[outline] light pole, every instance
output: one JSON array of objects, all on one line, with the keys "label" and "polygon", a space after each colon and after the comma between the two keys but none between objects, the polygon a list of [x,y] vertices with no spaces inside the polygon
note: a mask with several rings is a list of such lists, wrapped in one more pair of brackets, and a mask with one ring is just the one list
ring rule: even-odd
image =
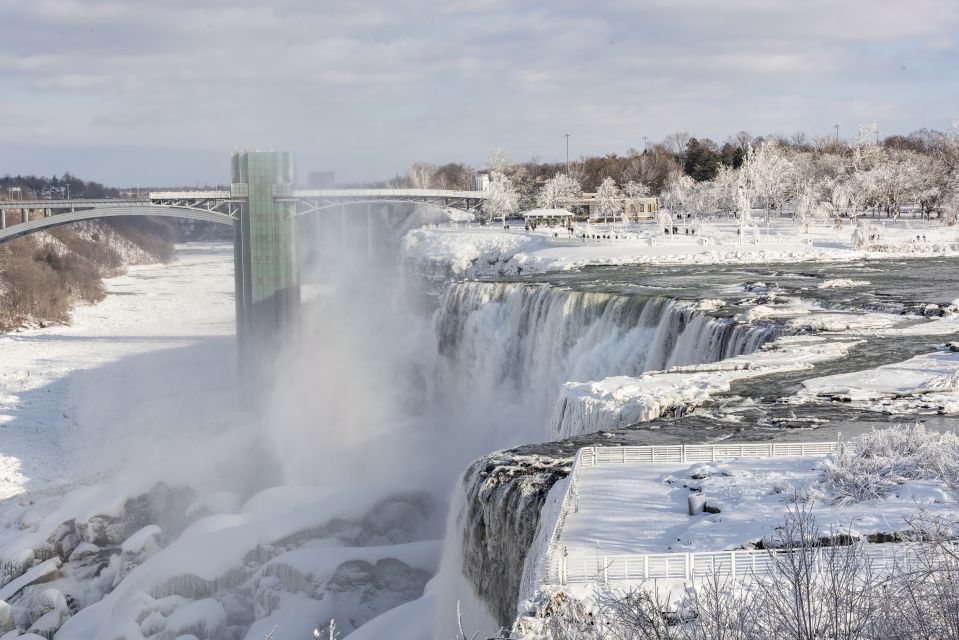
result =
[{"label": "light pole", "polygon": [[569,176],[569,143],[570,133],[566,133],[564,136],[566,140],[566,175]]},{"label": "light pole", "polygon": [[644,152],[647,152],[648,150],[648,137],[644,135],[643,137],[644,145]]},{"label": "light pole", "polygon": [[836,139],[837,145],[839,142],[839,134],[840,124],[835,124],[834,126],[836,130]]}]

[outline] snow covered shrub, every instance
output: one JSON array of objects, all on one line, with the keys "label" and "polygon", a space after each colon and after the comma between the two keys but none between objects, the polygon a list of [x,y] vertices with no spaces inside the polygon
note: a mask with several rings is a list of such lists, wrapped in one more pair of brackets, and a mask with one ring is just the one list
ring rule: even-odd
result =
[{"label": "snow covered shrub", "polygon": [[951,432],[941,433],[927,430],[920,424],[910,427],[899,426],[870,432],[840,445],[839,449],[824,463],[819,487],[827,498],[837,504],[848,504],[884,497],[909,480],[941,480],[950,488],[959,487],[959,436]]},{"label": "snow covered shrub", "polygon": [[856,249],[863,250],[869,249],[874,244],[881,242],[882,238],[881,228],[873,223],[863,220],[859,220],[852,234],[852,241],[853,245]]}]

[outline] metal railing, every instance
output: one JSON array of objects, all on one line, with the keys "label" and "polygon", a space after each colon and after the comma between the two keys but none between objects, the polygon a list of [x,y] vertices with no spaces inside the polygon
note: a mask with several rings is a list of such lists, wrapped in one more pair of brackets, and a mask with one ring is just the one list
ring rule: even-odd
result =
[{"label": "metal railing", "polygon": [[602,464],[686,463],[690,463],[778,457],[813,456],[829,455],[839,446],[836,442],[814,442],[812,443],[726,443],[706,445],[683,445],[604,447],[588,447],[581,449],[582,463],[591,466]]},{"label": "metal railing", "polygon": [[838,442],[792,443],[725,443],[701,445],[671,445],[600,447],[583,447],[575,456],[560,511],[549,539],[546,573],[547,581],[552,584],[566,584],[574,582],[643,580],[653,578],[679,578],[690,580],[710,572],[736,576],[747,570],[754,575],[767,575],[774,562],[766,551],[733,551],[694,553],[668,553],[606,556],[567,556],[566,547],[559,544],[562,530],[570,510],[577,513],[579,497],[577,487],[581,467],[611,464],[691,463],[798,456],[826,456],[837,449]]},{"label": "metal railing", "polygon": [[[690,582],[710,576],[741,578],[752,578],[778,575],[782,570],[776,555],[791,553],[811,553],[815,555],[814,562],[818,564],[825,550],[819,548],[812,550],[775,551],[765,550],[744,550],[709,552],[626,555],[561,556],[552,558],[547,571],[548,581],[553,584],[587,583],[594,582],[604,584],[638,582],[653,579],[675,579]],[[871,569],[879,573],[891,570],[898,563],[909,563],[915,556],[915,543],[887,543],[879,544],[857,543],[863,546],[861,550]]]}]

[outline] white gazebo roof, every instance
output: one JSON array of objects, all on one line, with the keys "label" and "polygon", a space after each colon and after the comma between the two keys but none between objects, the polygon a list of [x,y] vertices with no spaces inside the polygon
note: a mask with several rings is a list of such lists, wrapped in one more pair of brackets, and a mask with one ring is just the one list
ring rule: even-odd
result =
[{"label": "white gazebo roof", "polygon": [[564,209],[552,208],[554,209],[535,209],[527,211],[522,215],[526,218],[557,218],[572,217],[574,214]]}]

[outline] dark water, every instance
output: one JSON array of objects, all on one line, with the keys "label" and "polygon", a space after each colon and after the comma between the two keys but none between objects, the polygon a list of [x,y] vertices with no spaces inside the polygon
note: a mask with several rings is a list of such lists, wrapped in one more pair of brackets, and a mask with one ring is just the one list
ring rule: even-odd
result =
[{"label": "dark water", "polygon": [[[959,296],[959,258],[934,258],[918,260],[877,260],[852,263],[800,264],[793,268],[782,265],[641,266],[588,268],[576,271],[517,278],[522,282],[537,282],[577,290],[668,296],[688,300],[721,299],[726,305],[712,313],[728,316],[759,303],[773,305],[799,300],[813,303],[815,309],[865,313],[878,311],[913,316],[937,314]],[[798,391],[804,379],[879,367],[933,351],[947,341],[959,341],[959,335],[933,336],[870,335],[868,331],[854,337],[865,340],[842,359],[817,364],[814,368],[735,382],[728,393],[716,395],[708,405],[679,416],[668,417],[622,429],[581,436],[562,442],[532,444],[520,450],[564,456],[587,444],[649,444],[724,440],[827,440],[854,435],[870,428],[921,421],[929,428],[959,429],[959,416],[941,415],[933,409],[917,414],[895,414],[861,410],[840,402],[824,401],[797,405],[784,401]],[[869,282],[853,288],[817,288],[822,282],[838,278]],[[927,304],[940,306],[939,310],[927,308]]]},{"label": "dark water", "polygon": [[[930,258],[918,260],[876,260],[848,263],[800,264],[793,268],[782,265],[743,265],[591,267],[576,271],[537,275],[517,278],[521,282],[543,282],[579,290],[660,295],[691,299],[715,298],[734,303],[744,297],[743,284],[761,282],[780,295],[799,296],[816,300],[828,308],[909,312],[924,304],[947,304],[959,297],[959,258]],[[833,279],[846,279],[869,282],[865,286],[837,289],[818,289],[818,285]]]}]

